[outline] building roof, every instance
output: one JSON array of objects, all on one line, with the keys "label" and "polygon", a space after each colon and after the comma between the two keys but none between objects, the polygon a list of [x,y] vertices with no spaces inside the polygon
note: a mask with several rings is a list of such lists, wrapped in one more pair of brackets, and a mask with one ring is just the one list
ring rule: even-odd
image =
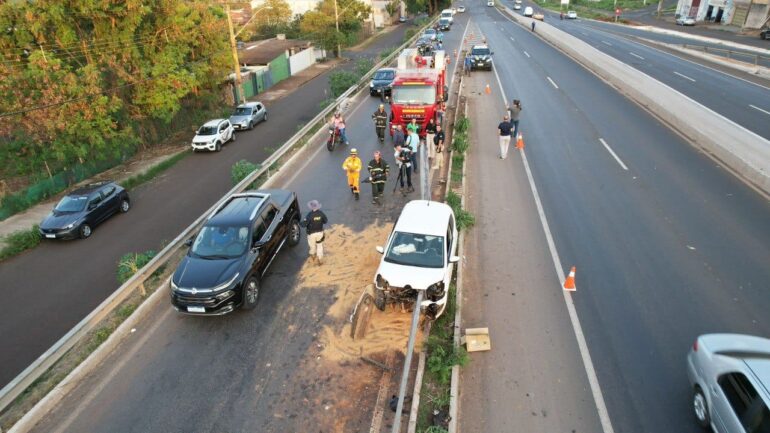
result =
[{"label": "building roof", "polygon": [[272,61],[288,50],[301,51],[312,46],[309,41],[289,39],[281,39],[274,38],[265,40],[246,43],[243,48],[238,52],[239,60],[241,65],[265,65]]}]

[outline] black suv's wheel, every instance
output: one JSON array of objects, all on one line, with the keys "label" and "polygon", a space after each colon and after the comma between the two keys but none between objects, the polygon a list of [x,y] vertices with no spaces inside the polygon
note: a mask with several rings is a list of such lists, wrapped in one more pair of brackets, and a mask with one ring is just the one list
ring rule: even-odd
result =
[{"label": "black suv's wheel", "polygon": [[86,223],[83,223],[80,227],[78,231],[79,235],[80,238],[85,239],[89,237],[92,233],[92,229],[90,225]]},{"label": "black suv's wheel", "polygon": [[125,198],[121,201],[119,209],[121,213],[125,213],[129,211],[130,207],[130,203],[129,199]]},{"label": "black suv's wheel", "polygon": [[293,219],[290,225],[289,230],[288,237],[287,241],[290,247],[294,247],[299,244],[301,237],[301,232],[299,224],[297,220]]},{"label": "black suv's wheel", "polygon": [[695,416],[697,421],[699,425],[705,429],[710,428],[710,419],[707,402],[705,396],[702,391],[700,387],[696,387],[693,393],[693,407]]},{"label": "black suv's wheel", "polygon": [[377,308],[381,311],[385,310],[386,303],[385,294],[383,290],[378,290],[380,289],[375,288],[375,296],[374,303]]},{"label": "black suv's wheel", "polygon": [[259,280],[255,276],[251,276],[244,282],[243,291],[243,297],[242,308],[245,310],[251,310],[256,306],[259,296],[260,284]]}]

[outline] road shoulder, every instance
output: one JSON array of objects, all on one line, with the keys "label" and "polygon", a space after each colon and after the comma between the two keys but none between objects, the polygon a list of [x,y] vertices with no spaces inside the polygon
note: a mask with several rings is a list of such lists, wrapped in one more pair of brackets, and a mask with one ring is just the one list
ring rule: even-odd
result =
[{"label": "road shoulder", "polygon": [[504,112],[497,94],[485,95],[484,86],[490,79],[485,72],[477,72],[467,81],[471,117],[473,146],[468,161],[468,203],[477,220],[476,228],[468,233],[465,255],[474,259],[467,261],[462,328],[489,327],[493,350],[471,354],[472,361],[462,372],[460,407],[460,432],[485,431],[602,431],[558,280],[553,271],[553,266],[520,156],[512,144],[506,160],[500,160],[496,127]]}]

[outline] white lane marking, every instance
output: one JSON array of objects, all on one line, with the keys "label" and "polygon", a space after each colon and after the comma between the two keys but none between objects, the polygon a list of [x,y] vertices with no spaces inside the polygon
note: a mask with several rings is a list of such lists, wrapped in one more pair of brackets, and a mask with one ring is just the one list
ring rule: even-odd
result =
[{"label": "white lane marking", "polygon": [[614,46],[611,43],[603,40],[601,42],[606,45],[610,46]]},{"label": "white lane marking", "polygon": [[692,78],[678,72],[674,71],[674,75],[675,74],[681,77],[691,81],[694,82],[696,82],[696,80]]},{"label": "white lane marking", "polygon": [[749,105],[752,109],[753,108],[766,114],[770,115],[770,111],[767,111],[763,109],[758,107],[751,104]]},{"label": "white lane marking", "polygon": [[552,84],[554,88],[559,89],[558,85],[549,77],[547,76],[548,81]]},{"label": "white lane marking", "polygon": [[645,58],[633,52],[629,52],[629,54],[642,60],[645,60]]},{"label": "white lane marking", "polygon": [[606,142],[603,138],[599,138],[599,140],[606,149],[614,158],[623,169],[627,171],[628,169],[626,165],[623,162]]},{"label": "white lane marking", "polygon": [[515,42],[515,39],[512,37],[510,37],[511,41]]},{"label": "white lane marking", "polygon": [[529,53],[526,51],[524,51],[524,54],[529,58],[531,57]]},{"label": "white lane marking", "polygon": [[[612,425],[598,379],[574,304],[571,293],[559,287],[558,290],[562,291],[576,338],[583,363],[601,424],[603,433],[615,433]],[[538,212],[558,278],[560,282],[565,280],[565,275],[545,214],[526,156],[525,149],[520,149],[522,159]],[[500,89],[503,106],[507,105],[507,99],[499,76],[494,68]]]}]

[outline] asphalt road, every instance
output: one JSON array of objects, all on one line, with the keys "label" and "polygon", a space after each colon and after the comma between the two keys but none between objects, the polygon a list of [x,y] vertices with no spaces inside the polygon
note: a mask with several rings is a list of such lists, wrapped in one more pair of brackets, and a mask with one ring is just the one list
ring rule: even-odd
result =
[{"label": "asphalt road", "polygon": [[[696,335],[708,332],[734,332],[768,336],[770,332],[768,287],[770,268],[770,203],[629,100],[525,29],[504,19],[496,10],[484,7],[476,17],[495,54],[496,68],[508,98],[523,100],[522,128],[528,157],[563,267],[577,266],[577,292],[573,297],[615,432],[666,432],[679,433],[700,431],[693,420],[684,357]],[[523,170],[521,163],[514,158],[502,170]],[[493,92],[498,92],[493,72],[489,77]],[[494,175],[497,169],[489,167],[483,175]],[[516,223],[501,218],[500,224]],[[492,143],[484,151],[495,149]]]},{"label": "asphalt road", "polygon": [[586,42],[595,48],[643,72],[762,137],[770,140],[770,87],[736,77],[742,73],[731,74],[693,62],[638,42],[633,36],[642,33],[649,39],[671,42],[672,37],[644,32],[639,30],[591,21],[577,20],[558,20],[558,14],[551,13],[546,22]]},{"label": "asphalt road", "polygon": [[[123,254],[158,249],[164,241],[172,239],[232,187],[230,171],[234,162],[244,159],[257,163],[262,161],[320,111],[320,102],[328,98],[328,72],[268,106],[269,121],[259,125],[253,130],[237,133],[237,140],[228,144],[217,154],[199,153],[189,156],[154,180],[131,191],[132,208],[129,213],[114,217],[95,229],[93,234],[87,241],[45,242],[36,248],[0,264],[0,293],[5,307],[0,320],[0,387],[4,386],[97,306],[119,286],[116,276],[117,262]],[[406,26],[401,26],[379,38],[355,56],[376,56],[385,48],[401,45]],[[352,62],[344,67],[353,67]]]},{"label": "asphalt road", "polygon": [[[338,149],[330,154],[322,143],[317,143],[317,149],[283,172],[273,186],[297,191],[304,211],[307,200],[318,199],[336,232],[348,232],[343,251],[329,247],[334,241],[328,239],[326,265],[319,268],[308,263],[305,237],[297,248],[284,250],[276,259],[263,283],[259,304],[253,312],[238,312],[222,317],[190,317],[175,313],[165,301],[153,312],[153,319],[122,345],[83,383],[34,430],[43,432],[185,432],[208,431],[247,432],[284,432],[305,431],[368,432],[380,370],[359,361],[326,364],[319,345],[325,328],[341,320],[330,313],[341,285],[352,284],[346,271],[374,249],[375,243],[356,243],[371,227],[393,222],[406,201],[418,197],[416,192],[407,197],[392,193],[394,177],[386,185],[385,206],[370,205],[370,185],[362,184],[361,201],[355,201],[349,192],[341,166],[348,149]],[[366,96],[354,102],[355,111],[347,116],[348,134],[351,144],[359,149],[363,163],[368,163],[374,150],[383,149],[386,160],[393,166],[392,147],[377,143],[371,118],[380,100]],[[461,38],[461,30],[447,33],[444,45],[451,49]],[[372,265],[358,284],[370,282],[375,269]],[[354,263],[338,263],[334,259],[346,253]],[[454,28],[466,24],[461,16]],[[347,319],[348,310],[340,313]]]}]

